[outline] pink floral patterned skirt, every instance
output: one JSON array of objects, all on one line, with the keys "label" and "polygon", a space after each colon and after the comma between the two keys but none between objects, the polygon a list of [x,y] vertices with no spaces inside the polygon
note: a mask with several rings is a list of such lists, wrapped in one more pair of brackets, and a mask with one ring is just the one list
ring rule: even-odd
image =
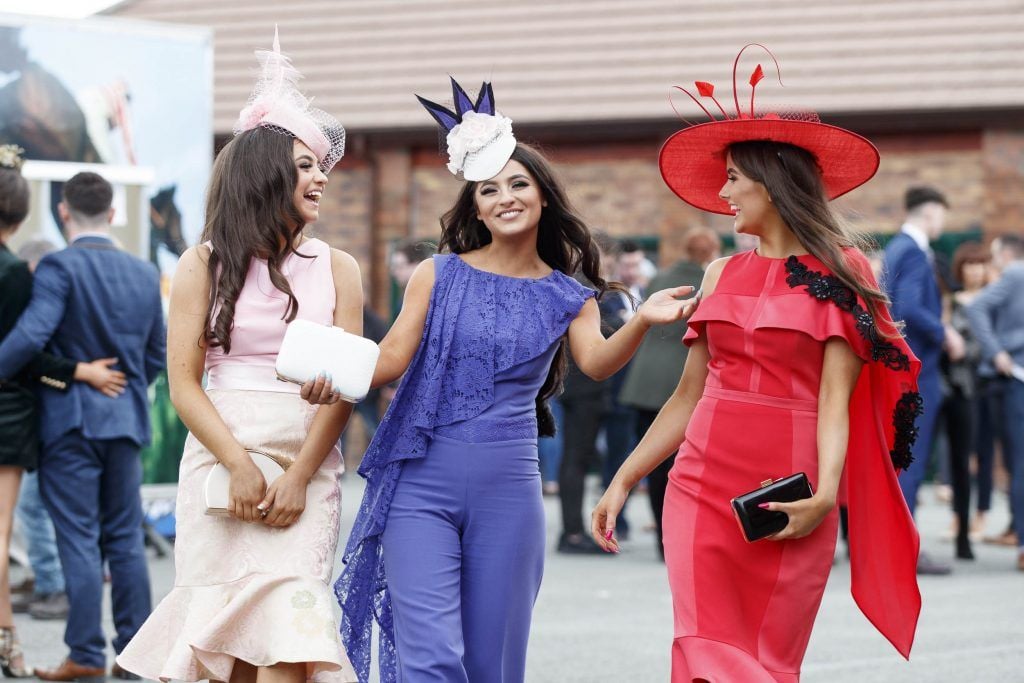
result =
[{"label": "pink floral patterned skirt", "polygon": [[[339,640],[334,597],[329,588],[339,531],[341,501],[338,480],[343,467],[339,450],[334,448],[308,485],[305,511],[293,526],[279,529],[226,517],[205,515],[204,486],[207,474],[217,460],[191,433],[186,442],[180,469],[176,509],[175,584],[116,661],[124,668],[149,679],[193,681],[205,679],[228,681],[236,659],[261,667],[281,662],[306,662],[308,680],[336,683],[358,680]],[[293,459],[299,451],[316,410],[295,394],[258,391],[210,390],[207,395],[242,446]]]}]

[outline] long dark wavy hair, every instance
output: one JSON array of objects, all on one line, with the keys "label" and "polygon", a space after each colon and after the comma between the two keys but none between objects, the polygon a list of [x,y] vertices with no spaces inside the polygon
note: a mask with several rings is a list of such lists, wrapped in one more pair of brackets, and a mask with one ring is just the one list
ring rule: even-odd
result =
[{"label": "long dark wavy hair", "polygon": [[[598,299],[609,290],[625,291],[619,283],[608,283],[600,274],[600,253],[586,224],[573,207],[550,163],[538,149],[519,142],[510,158],[524,166],[537,183],[542,197],[547,203],[542,212],[538,227],[537,248],[538,256],[551,268],[571,276],[581,273],[598,292]],[[441,217],[441,236],[438,250],[459,254],[473,251],[491,243],[492,235],[483,222],[479,219],[474,194],[479,183],[470,181],[465,183],[453,207]],[[563,337],[548,375],[536,398],[539,436],[553,436],[555,432],[554,420],[546,403],[547,399],[560,392],[566,372],[566,341]]]},{"label": "long dark wavy hair", "polygon": [[732,144],[728,149],[734,162],[745,176],[764,185],[781,218],[792,231],[806,250],[821,261],[840,281],[863,299],[879,331],[886,336],[897,336],[900,329],[881,314],[889,302],[887,296],[851,266],[843,252],[843,248],[856,248],[866,252],[876,248],[872,240],[843,224],[831,209],[819,168],[812,154],[803,148],[789,144],[767,141],[746,141]]},{"label": "long dark wavy hair", "polygon": [[295,206],[293,196],[298,177],[293,158],[293,137],[258,127],[238,135],[223,148],[215,160],[206,205],[206,220],[201,240],[213,243],[208,266],[211,286],[204,340],[212,347],[222,347],[225,353],[230,353],[235,306],[253,258],[266,259],[271,283],[288,298],[282,318],[290,323],[298,312],[298,302],[281,270],[281,264],[291,254],[295,253],[295,236],[304,226],[303,218]]}]

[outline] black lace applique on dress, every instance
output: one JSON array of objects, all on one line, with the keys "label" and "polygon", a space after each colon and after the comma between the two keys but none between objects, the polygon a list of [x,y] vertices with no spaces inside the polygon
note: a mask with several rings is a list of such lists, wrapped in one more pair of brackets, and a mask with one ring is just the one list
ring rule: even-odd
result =
[{"label": "black lace applique on dress", "polygon": [[843,311],[854,315],[856,329],[871,347],[872,360],[881,362],[888,368],[899,371],[910,370],[910,358],[895,345],[882,336],[869,312],[858,303],[856,293],[834,276],[811,270],[794,256],[790,256],[785,264],[788,275],[785,282],[791,287],[805,286],[809,294],[820,301],[830,301]]},{"label": "black lace applique on dress", "polygon": [[897,403],[893,413],[893,424],[895,431],[893,448],[889,451],[892,461],[897,469],[907,469],[913,460],[912,447],[917,438],[919,430],[915,423],[916,418],[924,413],[922,395],[914,390],[903,393]]},{"label": "black lace applique on dress", "polygon": [[[785,282],[791,287],[804,286],[809,294],[819,301],[830,301],[840,309],[853,315],[857,332],[870,344],[872,361],[881,361],[885,367],[895,371],[910,371],[910,358],[901,349],[881,335],[870,313],[858,303],[856,293],[834,276],[811,270],[794,256],[790,256],[785,264],[788,275]],[[919,432],[915,424],[916,418],[923,413],[923,399],[917,391],[907,391],[902,394],[897,402],[893,412],[894,437],[890,455],[894,467],[898,470],[907,468],[913,459],[911,450]]]}]

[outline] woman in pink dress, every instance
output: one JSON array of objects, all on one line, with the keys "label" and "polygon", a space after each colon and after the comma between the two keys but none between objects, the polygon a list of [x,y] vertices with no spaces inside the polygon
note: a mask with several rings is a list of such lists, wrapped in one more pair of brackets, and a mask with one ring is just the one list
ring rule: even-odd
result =
[{"label": "woman in pink dress", "polygon": [[[360,333],[362,317],[361,277],[354,258],[302,233],[305,226],[316,221],[329,170],[343,153],[344,131],[336,120],[310,106],[294,87],[297,74],[279,50],[275,36],[274,50],[257,53],[264,66],[263,77],[236,127],[236,136],[217,157],[208,197],[204,244],[190,249],[181,257],[174,279],[169,312],[168,365],[172,401],[190,432],[180,466],[175,557],[175,585],[116,661],[122,669],[152,679],[283,682],[356,680],[340,641],[329,587],[339,530],[341,457],[336,444],[353,406],[324,395],[325,378],[302,388],[276,380],[275,362],[288,322],[299,318]],[[230,473],[228,516],[206,515],[204,485],[211,468],[220,462]],[[268,486],[246,451],[261,451],[288,465],[285,473]],[[303,396],[327,405],[312,406]]]},{"label": "woman in pink dress", "polygon": [[[921,400],[915,389],[918,364],[888,314],[886,303],[854,236],[840,225],[827,202],[869,180],[878,166],[878,152],[866,139],[805,114],[796,119],[755,112],[751,95],[749,112],[737,109],[737,117],[685,128],[666,143],[659,159],[664,179],[675,193],[698,209],[735,216],[735,230],[760,238],[758,248],[713,262],[706,271],[701,302],[684,339],[690,350],[678,388],[619,472],[593,513],[593,533],[606,550],[615,551],[614,522],[629,489],[677,448],[664,508],[665,554],[674,606],[672,682],[795,683],[833,559],[838,526],[837,499],[844,497],[849,507],[853,595],[864,613],[904,656],[908,657],[921,605],[916,578],[918,537],[896,481],[896,471],[907,466]],[[730,500],[768,481],[801,472],[809,478],[814,496],[791,503],[769,502],[765,508],[789,516],[784,530],[749,544],[734,518]],[[713,85],[697,82],[700,95],[713,98]],[[755,86],[762,73],[759,65],[750,81]]]}]

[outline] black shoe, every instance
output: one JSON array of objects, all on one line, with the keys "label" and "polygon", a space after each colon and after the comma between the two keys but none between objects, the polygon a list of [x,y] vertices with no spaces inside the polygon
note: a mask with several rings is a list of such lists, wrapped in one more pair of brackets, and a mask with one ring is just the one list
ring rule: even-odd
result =
[{"label": "black shoe", "polygon": [[564,533],[560,536],[557,548],[558,553],[581,555],[614,555],[614,553],[607,553],[602,549],[588,536],[584,534],[580,534],[568,535]]},{"label": "black shoe", "polygon": [[957,559],[968,560],[974,560],[975,556],[972,549],[970,541],[968,536],[965,535],[956,537],[956,545],[955,556]]},{"label": "black shoe", "polygon": [[28,607],[28,612],[32,618],[39,620],[63,620],[67,619],[69,608],[69,602],[65,592],[42,595],[32,600]]},{"label": "black shoe", "polygon": [[922,552],[919,556],[917,567],[917,575],[948,575],[952,573],[952,568],[950,565],[941,563],[933,559],[926,554]]}]

